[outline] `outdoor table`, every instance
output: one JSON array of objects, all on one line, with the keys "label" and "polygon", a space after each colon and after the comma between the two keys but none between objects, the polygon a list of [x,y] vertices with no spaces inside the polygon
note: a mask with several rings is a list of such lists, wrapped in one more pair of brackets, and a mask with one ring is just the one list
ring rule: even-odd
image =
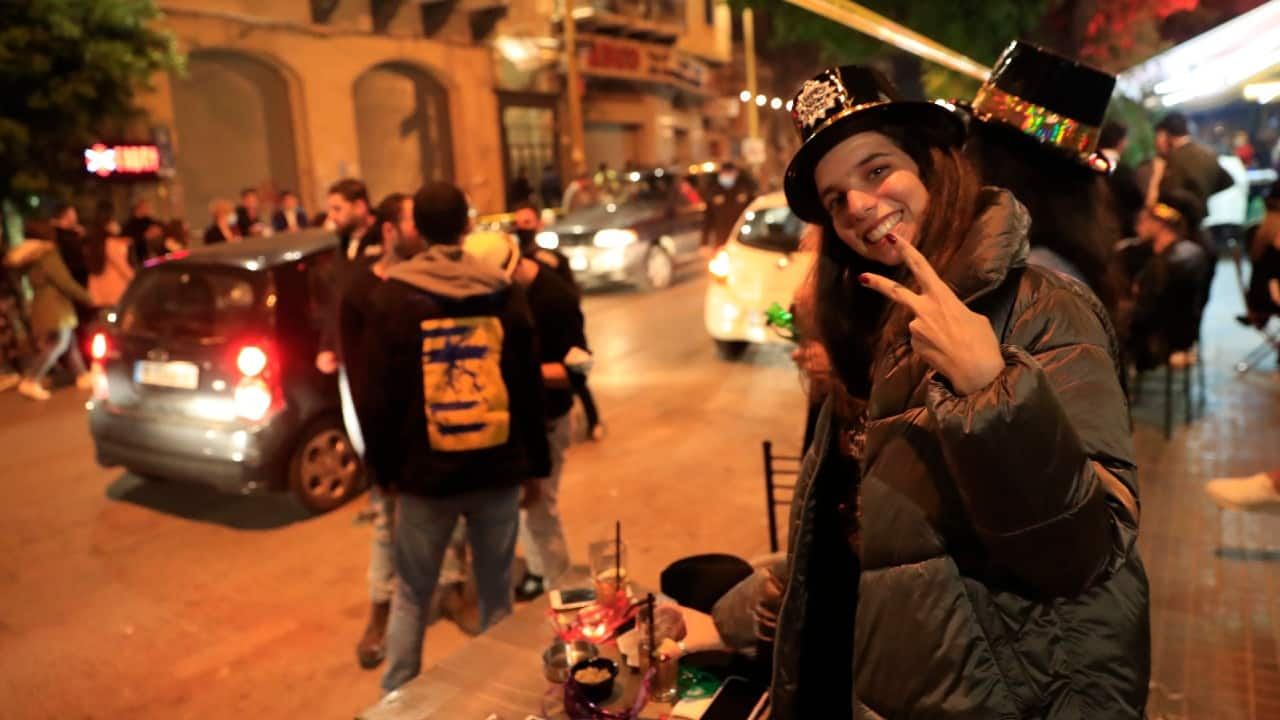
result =
[{"label": "outdoor table", "polygon": [[[356,720],[528,720],[532,718],[567,720],[562,693],[547,694],[554,686],[543,676],[542,653],[554,640],[549,619],[549,602],[545,594],[472,640],[461,649],[359,714]],[[600,655],[619,662],[620,670],[607,710],[628,708],[640,688],[642,676],[622,662],[615,643],[599,643]],[[689,650],[723,648],[710,616],[684,608],[689,635],[684,643]],[[650,702],[640,715],[641,720],[656,720],[670,711],[671,705]],[[544,696],[548,715],[543,716]]]}]

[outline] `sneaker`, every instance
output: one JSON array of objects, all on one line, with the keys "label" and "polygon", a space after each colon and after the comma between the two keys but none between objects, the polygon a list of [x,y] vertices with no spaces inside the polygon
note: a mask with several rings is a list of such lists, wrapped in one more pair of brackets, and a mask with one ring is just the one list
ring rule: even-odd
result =
[{"label": "sneaker", "polygon": [[542,577],[527,573],[515,590],[515,597],[518,602],[529,602],[537,598],[542,595],[545,589]]},{"label": "sneaker", "polygon": [[11,389],[19,385],[22,379],[21,375],[17,373],[7,373],[3,374],[0,374],[0,393]]},{"label": "sneaker", "polygon": [[592,441],[597,442],[602,441],[605,437],[607,433],[604,423],[598,423],[589,429],[589,436]]},{"label": "sneaker", "polygon": [[41,384],[31,380],[22,380],[18,386],[18,393],[32,400],[43,401],[50,399],[51,395]]},{"label": "sneaker", "polygon": [[80,390],[92,390],[94,383],[93,373],[87,372],[77,376],[75,383],[76,387]]},{"label": "sneaker", "polygon": [[1268,473],[1259,473],[1252,476],[1241,478],[1222,478],[1213,480],[1206,484],[1205,490],[1212,500],[1222,508],[1234,510],[1280,514],[1280,492],[1276,487],[1276,483]]}]

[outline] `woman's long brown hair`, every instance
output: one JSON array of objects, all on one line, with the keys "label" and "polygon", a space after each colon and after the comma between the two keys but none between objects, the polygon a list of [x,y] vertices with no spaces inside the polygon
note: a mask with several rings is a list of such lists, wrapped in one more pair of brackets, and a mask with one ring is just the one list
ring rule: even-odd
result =
[{"label": "woman's long brown hair", "polygon": [[[821,247],[816,267],[816,310],[819,335],[846,390],[855,397],[866,398],[869,394],[873,360],[892,350],[905,339],[911,317],[906,307],[889,303],[880,295],[859,285],[858,276],[864,272],[883,274],[918,292],[920,286],[904,266],[888,267],[859,256],[838,236],[830,219],[823,224]],[[979,212],[980,182],[971,164],[957,148],[932,147],[905,128],[889,127],[876,129],[896,143],[916,162],[930,198],[919,232],[918,249],[939,273],[945,276]]]}]

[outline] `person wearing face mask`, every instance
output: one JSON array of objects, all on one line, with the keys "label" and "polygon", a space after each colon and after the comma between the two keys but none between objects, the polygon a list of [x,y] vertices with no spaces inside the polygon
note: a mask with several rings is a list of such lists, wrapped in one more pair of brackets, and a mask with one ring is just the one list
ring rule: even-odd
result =
[{"label": "person wearing face mask", "polygon": [[785,173],[785,193],[793,213],[822,228],[815,289],[816,324],[835,377],[853,397],[867,399],[859,421],[833,432],[833,401],[827,401],[794,495],[786,592],[777,617],[772,688],[775,718],[1067,718],[1144,716],[1150,668],[1149,586],[1136,547],[1138,522],[1135,456],[1114,333],[1103,305],[1078,282],[1028,263],[1030,217],[1008,190],[982,186],[962,151],[964,123],[937,104],[905,101],[880,72],[859,65],[827,69],[804,84],[793,101],[793,118],[803,143]]},{"label": "person wearing face mask", "polygon": [[742,212],[755,196],[757,191],[755,183],[749,176],[741,172],[731,160],[721,164],[715,181],[706,197],[706,211],[704,217],[703,235],[702,242],[704,246],[717,247],[726,242],[733,226]]},{"label": "person wearing face mask", "polygon": [[556,248],[545,248],[538,245],[536,240],[543,227],[541,216],[537,209],[530,203],[522,203],[513,210],[513,227],[523,256],[533,259],[554,273],[570,286],[577,295],[582,294],[566,256]]},{"label": "person wearing face mask", "polygon": [[[542,267],[559,277],[579,301],[579,312],[581,315],[581,291],[566,256],[557,249],[550,249],[539,246],[535,240],[543,227],[541,216],[532,205],[526,204],[516,209],[514,216],[514,227],[522,256],[534,260]],[[593,441],[602,441],[607,432],[588,384],[587,373],[570,372],[569,377],[574,396],[581,402],[587,423],[586,436]]]},{"label": "person wearing face mask", "polygon": [[210,211],[212,220],[204,235],[204,244],[209,245],[241,241],[241,236],[237,227],[237,216],[231,202],[224,199],[215,199],[210,204]]}]

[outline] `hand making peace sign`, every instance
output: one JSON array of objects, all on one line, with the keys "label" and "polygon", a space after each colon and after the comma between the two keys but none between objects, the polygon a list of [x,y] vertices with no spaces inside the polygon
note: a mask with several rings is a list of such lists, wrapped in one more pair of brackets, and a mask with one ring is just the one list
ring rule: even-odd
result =
[{"label": "hand making peace sign", "polygon": [[891,235],[885,239],[897,245],[907,266],[920,284],[921,292],[916,293],[898,283],[877,274],[865,273],[858,278],[860,282],[891,300],[906,306],[915,317],[908,325],[911,337],[912,348],[936,371],[947,378],[958,394],[967,395],[986,387],[998,377],[1005,365],[998,340],[987,317],[970,310],[938,275],[926,259],[911,243],[899,242]]}]

